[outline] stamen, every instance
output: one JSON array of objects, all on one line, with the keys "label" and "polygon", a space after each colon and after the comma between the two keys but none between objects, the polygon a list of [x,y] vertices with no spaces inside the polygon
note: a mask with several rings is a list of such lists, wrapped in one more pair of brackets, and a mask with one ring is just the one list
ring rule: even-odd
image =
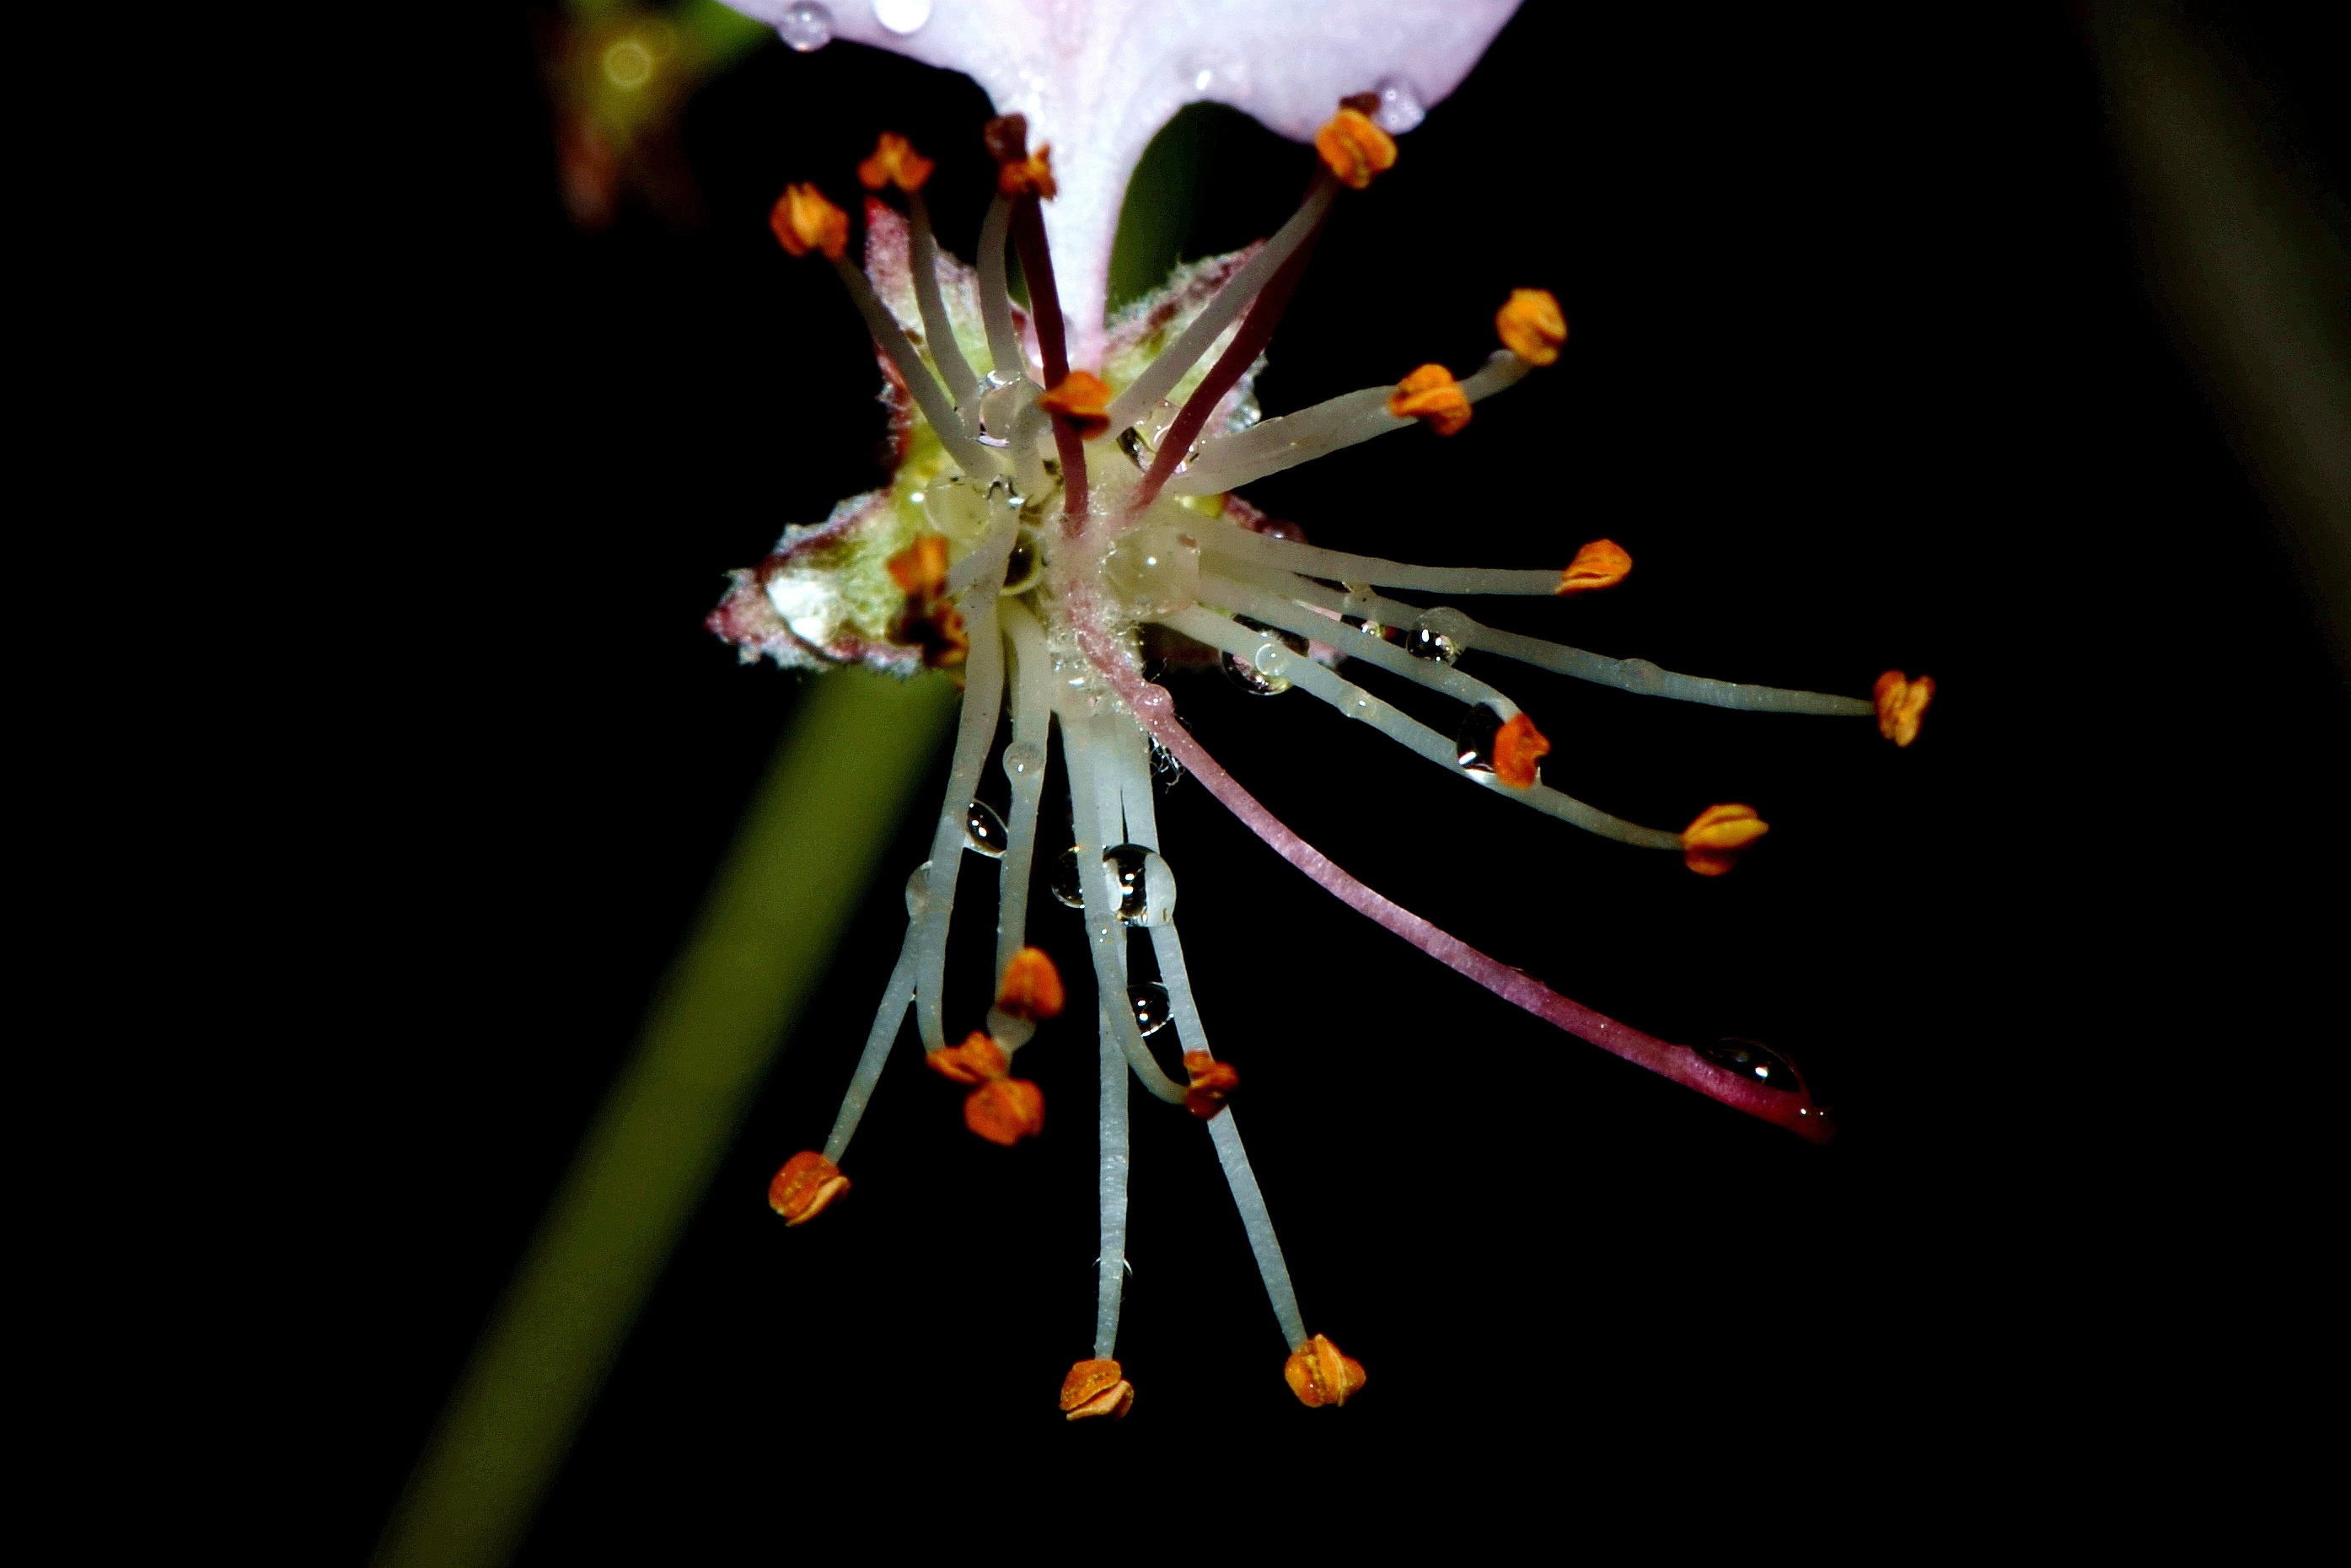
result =
[{"label": "stamen", "polygon": [[858,165],[857,173],[861,183],[868,191],[877,193],[892,184],[909,195],[919,192],[935,169],[935,162],[918,155],[908,139],[897,133],[885,131],[880,134],[874,152]]},{"label": "stamen", "polygon": [[[1646,1035],[1556,992],[1531,976],[1498,961],[1364,884],[1300,837],[1238,783],[1176,718],[1171,696],[1128,670],[1108,666],[1097,656],[1095,665],[1176,760],[1267,845],[1340,901],[1502,998],[1608,1051],[1730,1106],[1819,1143],[1828,1142],[1834,1131],[1800,1081],[1795,1091],[1772,1088],[1711,1062],[1692,1049]],[[1233,1120],[1229,1113],[1210,1123],[1211,1132]]]},{"label": "stamen", "polygon": [[1326,1336],[1317,1333],[1297,1348],[1285,1363],[1284,1378],[1297,1397],[1309,1407],[1343,1406],[1346,1399],[1361,1390],[1368,1379],[1362,1364],[1343,1354]]},{"label": "stamen", "polygon": [[798,183],[788,186],[770,211],[770,228],[787,254],[798,258],[816,250],[831,260],[839,261],[843,257],[849,235],[848,214],[830,202],[813,183]]},{"label": "stamen", "polygon": [[1008,1148],[1024,1138],[1040,1135],[1044,1126],[1044,1105],[1040,1090],[1031,1082],[1004,1077],[982,1084],[965,1099],[964,1116],[967,1129],[985,1140]]},{"label": "stamen", "polygon": [[1132,1407],[1134,1396],[1134,1385],[1124,1378],[1120,1362],[1106,1358],[1078,1362],[1067,1375],[1060,1394],[1060,1407],[1069,1420],[1106,1416],[1122,1420]]},{"label": "stamen", "polygon": [[983,478],[1001,471],[1001,466],[967,433],[938,381],[874,292],[862,272],[837,253],[832,263],[874,339],[897,371],[914,401],[965,475]]},{"label": "stamen", "polygon": [[1343,106],[1335,116],[1317,131],[1313,143],[1323,163],[1339,181],[1357,191],[1366,189],[1377,175],[1395,166],[1398,157],[1395,141],[1360,110]]},{"label": "stamen", "polygon": [[1734,803],[1711,806],[1696,819],[1682,835],[1686,863],[1691,871],[1706,876],[1718,876],[1731,871],[1740,853],[1770,831],[1751,807]]},{"label": "stamen", "polygon": [[1506,790],[1509,798],[1603,837],[1640,848],[1683,850],[1684,836],[1625,821],[1541,783],[1517,789],[1504,784],[1495,773],[1462,768],[1457,744],[1317,664],[1214,612],[1196,607],[1158,620],[1196,641],[1233,654],[1269,674],[1278,674],[1457,777],[1490,789]]},{"label": "stamen", "polygon": [[1923,717],[1937,688],[1931,677],[1922,675],[1912,681],[1897,670],[1889,670],[1881,674],[1874,687],[1874,701],[1882,736],[1905,748],[1917,739]]},{"label": "stamen", "polygon": [[1108,387],[1091,372],[1077,369],[1039,399],[1039,405],[1048,413],[1069,423],[1082,438],[1090,439],[1103,434],[1111,424],[1106,412],[1111,399]]},{"label": "stamen", "polygon": [[[1040,629],[1025,604],[1005,601],[1000,612],[1014,661],[1012,736],[1001,759],[1012,790],[1006,853],[999,864],[999,902],[996,970],[1007,974],[1025,943],[1025,915],[1033,868],[1037,816],[1047,771],[1050,663]],[[1015,1019],[998,1009],[988,1015],[988,1030],[1012,1050],[1026,1042],[1033,1025],[1027,1019]]]},{"label": "stamen", "polygon": [[1057,195],[1057,187],[1050,169],[1050,144],[1041,145],[1033,155],[1028,152],[1026,116],[1014,114],[989,120],[983,128],[983,138],[990,155],[998,162],[1000,195],[1015,199],[1030,196],[1050,199]]},{"label": "stamen", "polygon": [[896,963],[885,987],[876,1017],[823,1150],[825,1157],[838,1164],[844,1156],[898,1034],[913,996],[919,921],[911,921]]},{"label": "stamen", "polygon": [[793,1155],[772,1178],[768,1194],[771,1208],[785,1218],[788,1226],[796,1227],[818,1216],[852,1186],[831,1159],[809,1150]]},{"label": "stamen", "polygon": [[1465,427],[1471,418],[1471,405],[1448,371],[1440,364],[1430,363],[1414,370],[1395,388],[1385,406],[1393,416],[1423,420],[1440,436],[1450,436]]},{"label": "stamen", "polygon": [[[1236,1114],[1228,1110],[1208,1121],[1209,1132],[1286,1345],[1296,1346],[1307,1337],[1295,1291],[1268,1208],[1238,1130]],[[1213,1058],[1189,982],[1182,944],[1174,922],[1150,928],[1154,955],[1169,998],[1171,1017],[1185,1048],[1187,1069],[1196,1056]],[[1124,765],[1120,771],[1120,793],[1125,807],[1126,831],[1132,841],[1155,849],[1158,842],[1148,765],[1140,758],[1142,737],[1128,729],[1118,740]]]},{"label": "stamen", "polygon": [[1497,732],[1493,747],[1493,772],[1504,785],[1521,789],[1533,788],[1537,782],[1537,761],[1553,748],[1527,716],[1520,712],[1504,722]]},{"label": "stamen", "polygon": [[1564,596],[1604,590],[1618,585],[1628,576],[1634,563],[1628,552],[1613,541],[1604,538],[1584,544],[1563,573],[1555,592]]},{"label": "stamen", "polygon": [[1113,402],[1107,413],[1110,427],[1123,430],[1138,423],[1169,393],[1230,323],[1256,297],[1274,272],[1320,229],[1340,188],[1335,180],[1319,172],[1296,214],[1239,268],[1177,339],[1165,348]]},{"label": "stamen", "polygon": [[911,235],[910,261],[918,305],[929,350],[963,418],[967,434],[977,419],[977,380],[964,355],[944,301],[937,276],[937,246],[925,200],[918,188],[907,192]]},{"label": "stamen", "polygon": [[1184,1103],[1192,1114],[1205,1121],[1214,1118],[1224,1109],[1226,1100],[1238,1085],[1238,1074],[1230,1064],[1219,1061],[1207,1051],[1186,1051],[1183,1059],[1190,1081]]},{"label": "stamen", "polygon": [[1065,1006],[1066,993],[1056,966],[1041,949],[1026,946],[1018,950],[1005,967],[996,1003],[998,1009],[1011,1016],[1035,1021],[1057,1018]]},{"label": "stamen", "polygon": [[[1441,692],[1465,704],[1490,708],[1505,722],[1519,716],[1519,706],[1502,692],[1442,661],[1420,658],[1376,636],[1347,639],[1339,648],[1349,658],[1361,659],[1392,674]],[[1294,603],[1287,597],[1225,578],[1203,576],[1199,599],[1270,626],[1311,638],[1331,636],[1332,629],[1328,622]],[[1301,583],[1322,599],[1340,600],[1316,585]]]},{"label": "stamen", "polygon": [[1496,331],[1506,349],[1533,365],[1547,366],[1555,362],[1568,336],[1568,327],[1556,298],[1547,291],[1529,288],[1514,289],[1496,316]]}]

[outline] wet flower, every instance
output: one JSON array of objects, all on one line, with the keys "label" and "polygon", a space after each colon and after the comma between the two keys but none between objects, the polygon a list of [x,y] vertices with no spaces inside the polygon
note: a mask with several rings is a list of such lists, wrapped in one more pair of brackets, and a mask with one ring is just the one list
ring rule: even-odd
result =
[{"label": "wet flower", "polygon": [[[928,859],[906,883],[910,926],[827,1145],[785,1167],[837,1171],[910,1006],[930,1065],[971,1091],[965,1119],[978,1135],[1006,1145],[1042,1132],[1042,1096],[1011,1065],[1063,1004],[1059,970],[1026,936],[1050,733],[1059,730],[1076,843],[1053,878],[1056,896],[1082,913],[1097,992],[1102,1186],[1095,1344],[1061,1392],[1069,1416],[1124,1415],[1134,1394],[1114,1357],[1124,1263],[1130,1083],[1205,1122],[1290,1352],[1284,1379],[1305,1405],[1340,1405],[1364,1385],[1364,1367],[1307,1328],[1232,1107],[1239,1075],[1207,1040],[1176,924],[1178,883],[1160,844],[1153,779],[1171,764],[1195,779],[1275,851],[1341,901],[1527,1011],[1711,1098],[1819,1141],[1829,1129],[1800,1072],[1764,1047],[1695,1049],[1654,1038],[1583,1007],[1390,901],[1335,865],[1264,808],[1177,723],[1170,694],[1144,675],[1144,636],[1219,661],[1252,691],[1302,691],[1462,781],[1626,846],[1680,853],[1692,872],[1721,875],[1768,831],[1751,807],[1716,805],[1680,832],[1625,821],[1560,791],[1541,776],[1553,743],[1478,666],[1507,660],[1648,695],[1751,711],[1917,721],[1909,684],[1871,698],[1774,689],[1687,675],[1489,627],[1436,598],[1601,592],[1625,579],[1632,558],[1609,539],[1585,540],[1569,559],[1524,569],[1408,564],[1313,545],[1240,499],[1237,488],[1339,449],[1426,424],[1432,438],[1468,439],[1474,406],[1559,359],[1569,330],[1555,298],[1531,282],[1499,306],[1496,350],[1464,375],[1435,363],[1276,419],[1259,418],[1251,380],[1334,204],[1370,185],[1398,156],[1372,92],[1332,94],[1314,140],[1322,167],[1291,220],[1249,250],[1180,267],[1165,288],[1101,325],[1099,289],[1064,294],[1046,203],[1094,200],[1069,172],[1099,163],[1066,123],[1050,158],[1018,113],[978,128],[1000,171],[973,267],[940,252],[923,201],[930,160],[887,132],[864,167],[863,267],[838,242],[847,215],[799,185],[778,202],[778,238],[793,256],[828,260],[874,337],[888,392],[896,466],[888,487],[843,501],[821,526],[789,528],[768,560],[740,572],[709,624],[745,657],[815,669],[855,661],[905,675],[953,664],[964,680],[963,715]],[[999,861],[996,1003],[960,1044],[950,1044],[944,984],[949,927],[967,849]],[[1442,735],[1343,674],[1354,660],[1458,703],[1458,732]],[[1005,814],[976,801],[1000,719],[1009,714]],[[1148,1038],[1173,1021],[1184,1075],[1172,1076]],[[1007,289],[1008,252],[1019,254],[1034,308],[1021,309]],[[1132,984],[1129,949],[1147,940],[1159,979]],[[1077,277],[1097,280],[1108,259],[1105,231]]]}]

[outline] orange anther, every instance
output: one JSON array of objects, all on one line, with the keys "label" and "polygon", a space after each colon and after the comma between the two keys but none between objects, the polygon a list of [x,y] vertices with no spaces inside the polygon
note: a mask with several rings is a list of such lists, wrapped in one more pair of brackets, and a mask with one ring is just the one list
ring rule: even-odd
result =
[{"label": "orange anther", "polygon": [[1357,107],[1343,106],[1335,116],[1319,130],[1313,141],[1319,155],[1333,175],[1353,189],[1365,190],[1375,176],[1393,167],[1398,158],[1395,141]]},{"label": "orange anther", "polygon": [[1876,680],[1873,694],[1882,735],[1905,748],[1917,737],[1923,717],[1937,688],[1931,677],[1922,675],[1912,681],[1897,670],[1887,670]]},{"label": "orange anther", "polygon": [[903,192],[912,193],[922,188],[935,169],[935,162],[919,155],[906,138],[895,132],[882,132],[873,153],[858,165],[857,172],[861,183],[868,191],[880,192],[885,185],[893,184]]},{"label": "orange anther", "polygon": [[1558,361],[1560,348],[1568,338],[1568,327],[1556,298],[1546,290],[1520,288],[1514,290],[1496,316],[1496,328],[1502,345],[1520,358],[1538,366],[1547,366]]},{"label": "orange anther", "polygon": [[849,215],[828,200],[813,183],[789,185],[770,210],[770,227],[787,253],[797,257],[814,250],[835,261],[842,257],[849,235]]},{"label": "orange anther", "polygon": [[1414,371],[1397,385],[1388,401],[1389,413],[1400,418],[1424,419],[1439,435],[1451,435],[1471,421],[1472,406],[1448,371],[1440,364],[1426,364]]},{"label": "orange anther", "polygon": [[925,1061],[935,1071],[955,1082],[966,1084],[979,1084],[1004,1078],[1008,1070],[1008,1056],[993,1038],[981,1031],[972,1031],[961,1044],[926,1052]]},{"label": "orange anther", "polygon": [[927,600],[918,612],[910,600],[910,609],[893,631],[894,641],[921,648],[925,668],[945,669],[963,664],[969,655],[969,639],[961,615],[952,603]]},{"label": "orange anther", "polygon": [[1326,1336],[1317,1333],[1286,1360],[1284,1378],[1296,1396],[1307,1406],[1338,1406],[1362,1389],[1368,1378],[1361,1363],[1343,1354]]},{"label": "orange anther", "polygon": [[813,1218],[848,1190],[851,1184],[831,1161],[815,1151],[802,1151],[790,1157],[771,1180],[768,1194],[771,1208],[785,1218],[789,1226],[798,1226]]},{"label": "orange anther", "polygon": [[1238,1074],[1229,1064],[1217,1061],[1206,1051],[1188,1051],[1182,1057],[1189,1077],[1189,1086],[1185,1097],[1186,1107],[1195,1115],[1204,1120],[1211,1119],[1220,1112],[1228,1096],[1238,1087]]},{"label": "orange anther", "polygon": [[1563,595],[1594,591],[1616,586],[1627,577],[1633,566],[1632,557],[1620,546],[1605,538],[1589,542],[1581,548],[1568,568],[1564,570],[1554,593]]},{"label": "orange anther", "polygon": [[945,585],[948,563],[947,542],[944,536],[934,534],[918,535],[909,546],[888,559],[887,568],[893,578],[910,597],[936,595]]},{"label": "orange anther", "polygon": [[1038,400],[1040,408],[1069,422],[1081,437],[1092,439],[1108,429],[1107,410],[1113,398],[1109,388],[1091,372],[1076,369]]},{"label": "orange anther", "polygon": [[1537,762],[1553,748],[1527,716],[1521,712],[1500,726],[1495,735],[1492,751],[1493,769],[1501,782],[1516,789],[1530,789],[1537,782]]},{"label": "orange anther", "polygon": [[983,129],[983,138],[988,151],[999,165],[999,193],[1010,199],[1032,195],[1050,199],[1058,193],[1050,162],[1050,144],[1040,146],[1033,155],[1028,152],[1026,116],[1014,114],[989,120]]},{"label": "orange anther", "polygon": [[1060,1408],[1069,1420],[1104,1416],[1123,1419],[1134,1404],[1134,1392],[1132,1384],[1124,1379],[1120,1363],[1110,1359],[1093,1359],[1076,1363],[1065,1378],[1060,1396]]},{"label": "orange anther", "polygon": [[1682,835],[1687,866],[1699,874],[1712,876],[1724,874],[1736,863],[1738,855],[1770,831],[1752,808],[1742,804],[1720,804],[1709,807],[1694,821]]},{"label": "orange anther", "polygon": [[1039,1135],[1044,1127],[1044,1105],[1040,1089],[1031,1082],[1003,1077],[983,1084],[966,1098],[965,1118],[967,1128],[988,1142],[1009,1147],[1024,1137]]},{"label": "orange anther", "polygon": [[995,1005],[1008,1016],[1036,1020],[1049,1019],[1059,1015],[1065,1004],[1065,987],[1051,958],[1040,948],[1026,946],[1016,952],[1007,965]]}]

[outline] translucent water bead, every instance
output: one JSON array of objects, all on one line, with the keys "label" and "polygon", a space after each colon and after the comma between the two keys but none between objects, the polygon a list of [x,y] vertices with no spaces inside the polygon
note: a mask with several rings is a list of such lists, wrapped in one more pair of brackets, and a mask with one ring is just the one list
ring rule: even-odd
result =
[{"label": "translucent water bead", "polygon": [[1008,843],[1008,833],[999,815],[985,802],[975,800],[968,803],[966,821],[965,847],[991,859],[1000,859],[1006,853]]},{"label": "translucent water bead", "polygon": [[[1173,921],[1177,889],[1170,868],[1156,852],[1138,844],[1121,844],[1103,852],[1102,860],[1118,900],[1118,918],[1129,926],[1162,926]],[[1078,852],[1074,846],[1063,852],[1057,862],[1050,887],[1057,900],[1069,908],[1083,908],[1084,901],[1079,876]]]},{"label": "translucent water bead", "polygon": [[1405,634],[1403,643],[1405,650],[1414,657],[1451,666],[1459,658],[1459,644],[1454,638],[1424,623],[1414,628]]},{"label": "translucent water bead", "polygon": [[1494,771],[1494,743],[1502,720],[1492,709],[1480,704],[1470,707],[1457,730],[1456,740],[1458,765],[1466,769],[1488,772]]},{"label": "translucent water bead", "polygon": [[907,880],[904,895],[906,908],[910,919],[920,919],[927,908],[928,897],[928,883],[932,871],[932,862],[926,861],[916,867]]},{"label": "translucent water bead", "polygon": [[1228,677],[1251,695],[1270,695],[1287,692],[1293,684],[1284,672],[1291,655],[1303,656],[1307,649],[1306,640],[1294,634],[1278,632],[1243,617],[1235,617],[1240,624],[1265,634],[1266,640],[1256,651],[1252,660],[1245,660],[1225,652],[1219,661]]},{"label": "translucent water bead", "polygon": [[1200,548],[1194,537],[1173,526],[1154,524],[1134,528],[1114,541],[1104,560],[1104,578],[1113,591],[1136,615],[1152,616],[1170,614],[1190,607],[1198,598]]},{"label": "translucent water bead", "polygon": [[1394,135],[1405,134],[1416,129],[1426,119],[1426,109],[1412,83],[1398,75],[1382,78],[1374,89],[1379,99],[1379,106],[1372,117],[1381,129]]},{"label": "translucent water bead", "polygon": [[1797,1076],[1788,1061],[1771,1048],[1755,1041],[1726,1038],[1714,1043],[1692,1046],[1693,1050],[1707,1061],[1772,1089],[1794,1092],[1802,1088]]},{"label": "translucent water bead", "polygon": [[1002,757],[1002,765],[1007,777],[1017,779],[1042,777],[1047,762],[1044,748],[1032,742],[1016,742],[1008,746]]},{"label": "translucent water bead", "polygon": [[832,38],[832,18],[826,6],[810,0],[802,0],[787,9],[778,22],[778,31],[787,46],[798,52],[811,52],[826,46]]},{"label": "translucent water bead", "polygon": [[1129,987],[1128,995],[1139,1031],[1147,1038],[1165,1028],[1172,1017],[1169,993],[1165,986],[1155,981],[1137,983]]},{"label": "translucent water bead", "polygon": [[978,488],[958,476],[945,476],[925,486],[922,499],[925,514],[932,528],[953,542],[968,547],[977,544],[987,533],[990,519],[987,499]]}]

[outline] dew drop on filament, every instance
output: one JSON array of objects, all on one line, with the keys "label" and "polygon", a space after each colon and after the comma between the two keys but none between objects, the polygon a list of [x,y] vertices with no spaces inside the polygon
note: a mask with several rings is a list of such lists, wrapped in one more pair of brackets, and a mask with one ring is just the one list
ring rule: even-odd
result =
[{"label": "dew drop on filament", "polygon": [[1173,920],[1176,894],[1175,880],[1165,860],[1155,852],[1142,845],[1129,843],[1113,846],[1103,852],[1103,862],[1110,871],[1119,898],[1118,917],[1123,924],[1133,926],[1164,926]]},{"label": "dew drop on filament", "polygon": [[1003,754],[1002,766],[1008,777],[1016,779],[1042,777],[1046,765],[1046,758],[1043,748],[1032,742],[1022,741],[1009,744]]},{"label": "dew drop on filament", "polygon": [[1450,636],[1424,625],[1413,629],[1405,634],[1402,643],[1406,652],[1415,657],[1449,666],[1457,663],[1459,656],[1459,644]]},{"label": "dew drop on filament", "polygon": [[914,869],[907,880],[904,895],[907,912],[910,919],[920,919],[928,907],[928,883],[932,870],[932,862],[926,861]]},{"label": "dew drop on filament", "polygon": [[1008,835],[1001,818],[992,808],[983,801],[971,800],[967,807],[965,847],[991,859],[999,859],[1007,852]]},{"label": "dew drop on filament", "polygon": [[825,47],[832,38],[832,19],[827,7],[811,0],[801,0],[787,8],[778,23],[778,31],[785,44],[797,52],[811,52]]},{"label": "dew drop on filament", "polygon": [[1227,676],[1243,691],[1253,695],[1278,695],[1290,689],[1291,685],[1288,679],[1265,674],[1253,665],[1228,652],[1220,654],[1220,664]]},{"label": "dew drop on filament", "polygon": [[1056,861],[1050,885],[1056,900],[1068,908],[1083,909],[1083,900],[1078,870],[1078,850],[1073,846],[1062,852]]},{"label": "dew drop on filament", "polygon": [[1468,770],[1488,772],[1494,771],[1494,741],[1502,721],[1491,708],[1480,704],[1469,708],[1456,733],[1457,758],[1459,766]]},{"label": "dew drop on filament", "polygon": [[1170,1021],[1171,1010],[1169,993],[1165,986],[1155,981],[1130,985],[1128,995],[1139,1031],[1147,1038],[1155,1034]]},{"label": "dew drop on filament", "polygon": [[1792,1063],[1771,1048],[1755,1041],[1737,1039],[1725,1039],[1713,1043],[1692,1046],[1695,1052],[1711,1063],[1774,1090],[1795,1092],[1802,1088]]}]

